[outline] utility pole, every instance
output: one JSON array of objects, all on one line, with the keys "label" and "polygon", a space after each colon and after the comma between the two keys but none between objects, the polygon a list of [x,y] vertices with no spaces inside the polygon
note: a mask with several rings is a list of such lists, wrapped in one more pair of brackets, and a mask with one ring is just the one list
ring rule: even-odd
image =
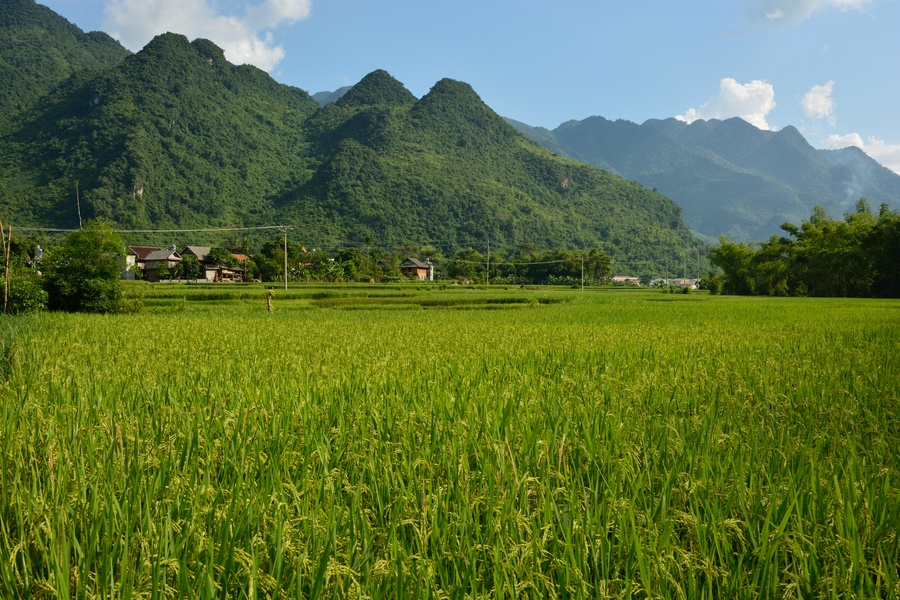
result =
[{"label": "utility pole", "polygon": [[490,284],[489,280],[490,274],[489,276],[490,262],[490,241],[488,238],[487,243],[487,251],[486,274],[486,285],[489,286]]},{"label": "utility pole", "polygon": [[288,288],[288,263],[287,240],[287,230],[286,226],[283,230],[284,242],[284,288],[286,292]]},{"label": "utility pole", "polygon": [[79,229],[83,228],[82,218],[80,204],[79,184],[77,180],[75,183],[77,209],[79,221]]},{"label": "utility pole", "polygon": [[10,271],[9,266],[11,246],[12,230],[11,225],[9,228],[9,233],[8,238],[5,234],[2,222],[0,220],[0,241],[2,241],[2,246],[4,254],[4,264],[5,268],[4,279],[4,287],[3,310],[4,314],[6,314],[8,310],[8,306],[10,289]]},{"label": "utility pole", "polygon": [[581,290],[583,293],[584,289],[584,256],[582,252],[581,261]]}]

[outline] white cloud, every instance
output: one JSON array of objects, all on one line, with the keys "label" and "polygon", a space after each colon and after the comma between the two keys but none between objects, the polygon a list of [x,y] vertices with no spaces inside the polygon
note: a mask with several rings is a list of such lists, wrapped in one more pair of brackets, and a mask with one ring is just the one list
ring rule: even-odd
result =
[{"label": "white cloud", "polygon": [[751,17],[758,22],[774,24],[787,24],[806,20],[819,10],[830,8],[835,8],[842,11],[861,10],[870,4],[872,0],[754,0],[753,4],[749,11]]},{"label": "white cloud", "polygon": [[801,102],[805,115],[810,118],[817,119],[827,119],[830,124],[834,125],[836,122],[836,118],[834,114],[835,102],[831,96],[834,86],[834,81],[830,81],[823,85],[814,85],[804,97]]},{"label": "white cloud", "polygon": [[190,39],[203,38],[209,39],[221,47],[229,61],[239,64],[249,63],[267,71],[272,71],[285,55],[281,45],[276,45],[270,29],[306,18],[310,14],[312,0],[265,0],[261,3],[246,6],[244,18],[218,14],[208,0],[111,0],[106,9],[107,25],[122,44],[134,51],[139,50],[158,34],[172,32],[183,34]]},{"label": "white cloud", "polygon": [[767,121],[767,115],[776,107],[774,87],[765,80],[754,80],[746,84],[741,84],[732,78],[725,78],[720,81],[720,90],[719,94],[697,108],[691,108],[683,115],[676,115],[677,119],[690,123],[699,119],[723,119],[736,116],[744,119],[758,128],[767,130],[771,128]]},{"label": "white cloud", "polygon": [[841,136],[834,134],[831,135],[823,141],[823,147],[827,149],[838,149],[853,146],[863,149],[865,144],[861,136],[857,133],[853,133]]},{"label": "white cloud", "polygon": [[822,143],[824,147],[830,149],[838,149],[850,146],[856,146],[878,162],[889,169],[900,174],[900,144],[892,144],[871,135],[866,142],[858,133],[852,133],[843,136],[831,135]]}]

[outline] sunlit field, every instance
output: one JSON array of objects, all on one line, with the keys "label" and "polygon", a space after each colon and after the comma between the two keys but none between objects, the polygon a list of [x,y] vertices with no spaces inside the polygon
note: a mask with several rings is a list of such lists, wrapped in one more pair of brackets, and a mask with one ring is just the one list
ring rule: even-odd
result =
[{"label": "sunlit field", "polygon": [[615,598],[900,598],[900,301],[744,298],[637,291],[406,286],[306,287],[277,290],[269,313],[262,287],[160,285],[129,288],[145,309],[137,314],[110,316],[53,314],[0,321],[6,350],[0,399],[0,597],[394,598],[398,597]]}]

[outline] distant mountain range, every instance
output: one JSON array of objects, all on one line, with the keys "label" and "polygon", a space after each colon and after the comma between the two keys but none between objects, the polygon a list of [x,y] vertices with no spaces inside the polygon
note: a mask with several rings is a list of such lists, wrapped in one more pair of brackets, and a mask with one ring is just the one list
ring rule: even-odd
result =
[{"label": "distant mountain range", "polygon": [[384,71],[375,71],[354,86],[313,95],[278,83],[254,67],[231,65],[214,43],[171,34],[159,36],[138,53],[132,54],[105,33],[86,33],[33,0],[1,0],[0,15],[0,210],[4,219],[31,226],[70,226],[77,222],[76,201],[80,202],[85,217],[102,216],[121,226],[136,229],[293,224],[305,235],[391,244],[432,241],[454,247],[491,240],[496,249],[530,242],[545,247],[602,247],[615,254],[660,260],[696,245],[684,225],[711,242],[723,233],[736,240],[766,239],[785,221],[800,223],[820,204],[834,217],[851,210],[859,198],[900,208],[900,178],[854,147],[835,151],[815,150],[794,127],[764,132],[739,119],[683,122],[672,119],[634,123],[594,117],[565,123],[551,131],[498,117],[466,83],[444,79],[420,100]]},{"label": "distant mountain range", "polygon": [[[294,236],[315,244],[324,239],[382,245],[429,242],[447,250],[473,245],[507,251],[529,243],[544,248],[600,248],[621,259],[662,262],[694,253],[697,243],[683,223],[680,208],[668,198],[641,185],[569,158],[557,156],[516,132],[463,82],[443,79],[419,100],[386,72],[376,70],[332,102],[334,96],[323,99],[324,105],[302,90],[280,84],[255,67],[231,65],[214,43],[173,34],[161,35],[133,55],[102,34],[86,34],[32,0],[3,0],[0,13],[0,45],[5,85],[34,94],[12,94],[0,119],[0,215],[15,226],[71,227],[78,224],[78,205],[84,218],[101,217],[124,229],[184,229],[282,224],[294,226]],[[49,72],[36,67],[49,61],[59,67]]]},{"label": "distant mountain range", "polygon": [[325,91],[316,93],[312,95],[312,98],[318,102],[320,106],[335,102],[348,92],[353,86],[344,86],[332,92]]},{"label": "distant mountain range", "polygon": [[580,121],[568,121],[552,131],[508,120],[517,130],[556,153],[583,161],[660,191],[682,207],[685,223],[694,231],[712,240],[724,233],[736,240],[761,240],[779,232],[779,226],[786,221],[798,224],[810,216],[815,205],[820,205],[834,217],[853,211],[856,201],[865,196],[874,208],[885,202],[894,209],[900,208],[900,176],[880,165],[855,146],[837,150],[817,150],[808,143],[796,128],[789,126],[777,131],[763,131],[741,119],[698,121],[688,124],[675,119],[649,120],[640,125],[623,120],[611,121],[601,117],[591,117]]}]

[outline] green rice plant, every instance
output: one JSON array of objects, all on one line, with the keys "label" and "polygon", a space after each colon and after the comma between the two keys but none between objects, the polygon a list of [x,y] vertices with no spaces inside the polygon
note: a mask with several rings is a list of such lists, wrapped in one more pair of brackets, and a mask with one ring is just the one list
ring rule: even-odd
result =
[{"label": "green rice plant", "polygon": [[[102,315],[43,314],[31,319],[9,346],[10,370],[0,393],[0,559],[0,595],[11,597],[516,597],[653,598],[899,597],[900,401],[899,326],[896,301],[777,299],[564,291],[550,295],[567,299],[535,310],[387,310],[384,300],[349,311],[312,309],[309,299],[278,299],[278,311],[268,313],[262,294],[252,301],[190,303],[176,314]],[[541,298],[542,290],[452,290],[423,291],[415,300],[475,306]]]}]

